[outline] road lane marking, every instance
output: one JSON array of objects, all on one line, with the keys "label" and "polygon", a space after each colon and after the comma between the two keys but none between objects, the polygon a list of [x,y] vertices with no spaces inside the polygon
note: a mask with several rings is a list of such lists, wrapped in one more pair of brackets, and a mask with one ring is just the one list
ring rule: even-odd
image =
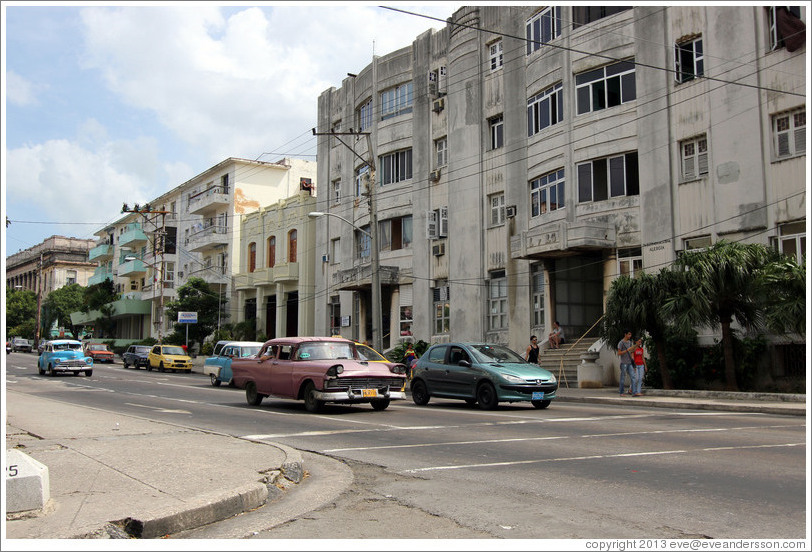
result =
[{"label": "road lane marking", "polygon": [[410,474],[431,471],[442,471],[486,467],[508,466],[540,463],[619,458],[624,457],[635,457],[692,453],[703,452],[713,452],[723,450],[739,450],[763,448],[772,448],[805,446],[807,443],[787,443],[771,445],[747,445],[731,447],[713,447],[689,450],[680,449],[665,451],[623,453],[600,455],[566,457],[500,462],[459,465],[437,466],[400,470],[396,473],[405,474]]}]

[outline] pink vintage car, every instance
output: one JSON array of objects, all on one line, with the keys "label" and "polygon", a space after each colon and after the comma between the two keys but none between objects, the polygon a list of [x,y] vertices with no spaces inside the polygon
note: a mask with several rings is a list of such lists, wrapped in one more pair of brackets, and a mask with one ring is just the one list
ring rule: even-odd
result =
[{"label": "pink vintage car", "polygon": [[265,342],[256,358],[232,359],[232,380],[237,387],[245,389],[247,402],[252,405],[259,405],[263,398],[270,396],[300,400],[304,400],[306,409],[311,412],[318,412],[326,401],[347,404],[368,403],[376,410],[385,410],[392,400],[405,399],[406,367],[398,363],[368,361],[357,350],[354,342],[343,338],[327,337],[289,337],[273,339]]}]

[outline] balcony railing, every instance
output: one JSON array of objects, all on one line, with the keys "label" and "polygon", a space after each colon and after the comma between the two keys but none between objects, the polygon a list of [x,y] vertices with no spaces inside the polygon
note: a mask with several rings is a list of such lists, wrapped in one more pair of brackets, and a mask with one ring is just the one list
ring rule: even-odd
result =
[{"label": "balcony railing", "polygon": [[192,251],[201,251],[217,245],[228,245],[228,226],[210,225],[202,228],[189,236],[185,243],[188,249]]},{"label": "balcony railing", "polygon": [[230,204],[229,187],[221,185],[216,185],[194,195],[189,197],[188,212],[191,214],[201,214],[215,208],[226,206]]},{"label": "balcony railing", "polygon": [[99,260],[106,260],[112,258],[114,250],[113,245],[109,244],[100,244],[90,250],[88,254],[88,258],[90,261]]}]

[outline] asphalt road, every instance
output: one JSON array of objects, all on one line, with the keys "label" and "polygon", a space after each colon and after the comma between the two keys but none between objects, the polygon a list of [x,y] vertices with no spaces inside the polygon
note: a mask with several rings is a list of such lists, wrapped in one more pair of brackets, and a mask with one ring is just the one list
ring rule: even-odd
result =
[{"label": "asphalt road", "polygon": [[517,538],[555,539],[716,538],[804,538],[806,514],[806,426],[803,418],[753,414],[556,402],[547,410],[537,410],[527,405],[501,405],[497,411],[485,412],[461,402],[434,400],[425,408],[400,400],[381,413],[368,406],[326,406],[322,414],[308,414],[301,402],[265,399],[260,407],[247,406],[242,390],[213,386],[200,374],[173,374],[124,369],[121,364],[95,366],[93,377],[45,377],[36,375],[36,355],[12,354],[8,359],[6,384],[21,392],[228,434],[281,443],[304,451],[310,477],[284,500],[297,501],[319,493],[320,482],[339,491],[314,503],[326,505],[302,514],[292,521],[278,522],[264,509],[174,537],[187,538]]}]

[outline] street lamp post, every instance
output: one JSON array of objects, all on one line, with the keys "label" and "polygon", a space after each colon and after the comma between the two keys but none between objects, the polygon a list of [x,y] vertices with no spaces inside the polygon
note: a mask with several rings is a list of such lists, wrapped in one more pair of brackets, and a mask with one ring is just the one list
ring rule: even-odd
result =
[{"label": "street lamp post", "polygon": [[371,220],[370,233],[362,229],[348,219],[334,213],[313,211],[307,214],[309,217],[314,218],[325,216],[330,216],[335,217],[347,223],[363,234],[370,238],[371,246],[371,264],[372,310],[373,322],[372,326],[373,338],[373,346],[377,351],[382,352],[383,348],[382,307],[382,299],[380,277],[380,267],[377,234],[377,229],[372,226],[375,221]]}]

